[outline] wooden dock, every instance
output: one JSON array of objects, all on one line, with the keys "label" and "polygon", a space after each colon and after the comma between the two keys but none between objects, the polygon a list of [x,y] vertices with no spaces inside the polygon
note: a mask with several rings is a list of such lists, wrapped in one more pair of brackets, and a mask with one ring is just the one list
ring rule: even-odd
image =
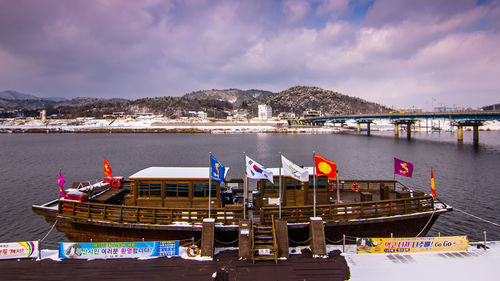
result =
[{"label": "wooden dock", "polygon": [[[48,260],[37,261],[31,260],[8,260],[0,261],[1,280],[70,280],[74,281],[85,280],[222,280],[254,281],[260,280],[349,280],[350,272],[345,258],[340,255],[340,251],[332,251],[328,258],[312,258],[312,253],[308,252],[298,255],[291,255],[289,259],[276,264],[272,261],[261,262],[254,264],[248,261],[238,260],[238,251],[224,251],[214,257],[213,262],[185,260],[178,258],[160,258],[144,260],[131,259],[97,260],[86,261],[80,260],[63,260],[59,262]],[[213,279],[212,275],[219,270],[218,279]]]}]

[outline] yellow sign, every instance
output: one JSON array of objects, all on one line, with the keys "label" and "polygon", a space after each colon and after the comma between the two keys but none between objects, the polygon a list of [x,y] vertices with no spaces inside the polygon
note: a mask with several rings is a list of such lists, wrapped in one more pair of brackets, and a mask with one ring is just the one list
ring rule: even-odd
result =
[{"label": "yellow sign", "polygon": [[357,253],[403,253],[434,252],[459,251],[467,251],[467,247],[469,243],[467,236],[443,236],[439,237],[427,237],[405,238],[357,238]]}]

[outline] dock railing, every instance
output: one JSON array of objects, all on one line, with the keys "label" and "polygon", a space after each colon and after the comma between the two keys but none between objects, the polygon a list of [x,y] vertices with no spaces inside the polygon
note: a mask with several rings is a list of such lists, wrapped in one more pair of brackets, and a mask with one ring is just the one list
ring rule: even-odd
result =
[{"label": "dock railing", "polygon": [[[325,222],[344,221],[355,219],[361,219],[388,216],[400,215],[431,211],[435,211],[434,198],[431,196],[421,196],[423,197],[408,198],[363,202],[340,204],[321,204],[316,206],[316,216],[322,217]],[[313,205],[308,205],[304,206],[281,207],[281,217],[289,223],[294,223],[309,222],[309,218],[313,216],[314,212]],[[272,215],[279,216],[279,210],[277,206],[267,206],[260,209],[260,220],[262,224],[272,224]]]},{"label": "dock railing", "polygon": [[[204,208],[175,208],[153,207],[131,206],[103,204],[98,203],[80,202],[60,199],[58,203],[58,215],[66,217],[100,221],[108,221],[122,223],[137,223],[144,224],[167,225],[177,222],[193,224],[202,224],[204,218],[208,218],[208,209]],[[227,225],[238,225],[239,220],[243,217],[242,207],[236,207],[215,208],[211,209],[210,217],[215,219],[215,223],[221,223]]]}]

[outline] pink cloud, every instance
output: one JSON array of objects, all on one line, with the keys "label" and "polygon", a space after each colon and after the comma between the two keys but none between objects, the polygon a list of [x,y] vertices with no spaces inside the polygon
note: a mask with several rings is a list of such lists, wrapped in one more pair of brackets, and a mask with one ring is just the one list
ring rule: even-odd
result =
[{"label": "pink cloud", "polygon": [[284,0],[283,3],[283,10],[286,16],[286,22],[289,24],[294,24],[299,23],[304,20],[306,16],[310,13],[311,8],[309,4],[306,0]]}]

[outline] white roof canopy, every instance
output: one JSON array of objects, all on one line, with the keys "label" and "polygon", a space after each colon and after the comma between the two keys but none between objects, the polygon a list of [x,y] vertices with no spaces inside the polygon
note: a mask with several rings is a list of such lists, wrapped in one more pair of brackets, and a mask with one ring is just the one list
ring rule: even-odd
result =
[{"label": "white roof canopy", "polygon": [[[209,175],[209,167],[150,167],[139,171],[129,177],[129,179],[207,179],[208,181]],[[227,174],[229,167],[226,167],[226,172],[224,178]]]},{"label": "white roof canopy", "polygon": [[[272,171],[274,177],[275,176],[279,176],[279,169],[281,168],[268,168],[268,170]],[[309,175],[313,175],[314,173],[313,174],[314,170],[314,167],[303,167],[307,172],[308,170]],[[283,174],[283,169],[281,170],[282,174]]]}]

